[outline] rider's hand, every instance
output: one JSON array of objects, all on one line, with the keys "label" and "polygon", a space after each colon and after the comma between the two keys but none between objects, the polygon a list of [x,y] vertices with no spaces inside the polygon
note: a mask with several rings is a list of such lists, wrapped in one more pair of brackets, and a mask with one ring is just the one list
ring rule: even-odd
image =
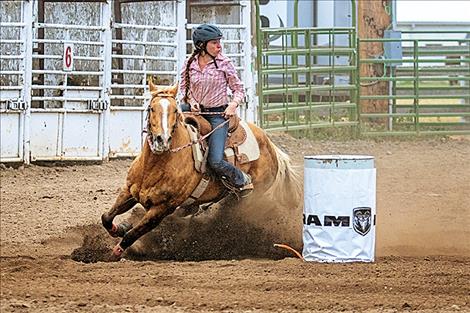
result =
[{"label": "rider's hand", "polygon": [[194,112],[198,112],[200,111],[200,107],[198,103],[192,103],[191,105],[190,103],[191,109],[191,111]]},{"label": "rider's hand", "polygon": [[237,114],[236,109],[237,111],[238,104],[235,102],[230,102],[226,109],[225,109],[224,113],[224,117],[227,119],[228,119],[232,116]]}]

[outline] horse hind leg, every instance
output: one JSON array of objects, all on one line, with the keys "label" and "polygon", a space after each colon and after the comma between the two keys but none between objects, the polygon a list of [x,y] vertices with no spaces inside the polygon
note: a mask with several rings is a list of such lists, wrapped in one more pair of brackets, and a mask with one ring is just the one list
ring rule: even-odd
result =
[{"label": "horse hind leg", "polygon": [[131,223],[126,222],[116,225],[113,222],[114,218],[118,215],[122,214],[126,212],[134,206],[137,202],[131,195],[128,189],[124,188],[118,196],[114,204],[110,210],[102,215],[101,220],[102,220],[102,224],[111,236],[116,237],[123,237],[132,227]]}]

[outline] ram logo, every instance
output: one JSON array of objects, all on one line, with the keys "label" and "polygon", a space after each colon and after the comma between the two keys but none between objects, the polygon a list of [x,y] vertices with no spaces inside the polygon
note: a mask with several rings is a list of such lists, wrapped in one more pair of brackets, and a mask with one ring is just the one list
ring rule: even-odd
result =
[{"label": "ram logo", "polygon": [[358,207],[353,209],[353,227],[356,232],[361,235],[364,236],[370,231],[372,222],[372,211],[370,207]]}]

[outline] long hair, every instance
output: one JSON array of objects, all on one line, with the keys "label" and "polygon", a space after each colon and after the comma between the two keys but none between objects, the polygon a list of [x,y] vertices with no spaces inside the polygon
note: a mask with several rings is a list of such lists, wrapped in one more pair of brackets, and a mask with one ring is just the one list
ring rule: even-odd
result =
[{"label": "long hair", "polygon": [[183,101],[186,102],[188,101],[188,97],[190,86],[190,76],[189,74],[190,70],[190,66],[195,59],[196,57],[202,50],[198,48],[197,48],[193,51],[192,55],[189,58],[186,65],[185,72],[185,94],[183,98]]}]

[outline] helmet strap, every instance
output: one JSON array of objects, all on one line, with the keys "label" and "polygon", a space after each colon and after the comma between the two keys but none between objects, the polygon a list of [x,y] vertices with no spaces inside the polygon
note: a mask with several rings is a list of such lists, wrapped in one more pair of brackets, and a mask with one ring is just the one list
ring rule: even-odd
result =
[{"label": "helmet strap", "polygon": [[209,55],[212,59],[216,68],[217,70],[218,68],[218,66],[216,60],[216,56],[214,56],[208,52],[206,46],[207,48],[207,42],[204,42],[202,46],[202,50],[205,54]]}]

